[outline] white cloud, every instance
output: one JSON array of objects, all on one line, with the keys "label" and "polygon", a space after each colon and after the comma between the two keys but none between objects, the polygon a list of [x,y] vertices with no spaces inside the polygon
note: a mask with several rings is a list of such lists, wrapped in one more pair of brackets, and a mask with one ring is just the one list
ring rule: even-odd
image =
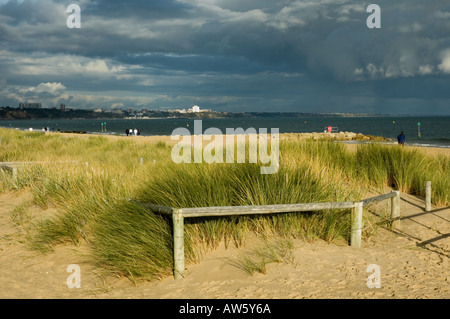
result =
[{"label": "white cloud", "polygon": [[277,13],[271,16],[268,24],[273,27],[277,29],[286,30],[293,27],[302,26],[306,26],[310,21],[315,20],[319,17],[319,13],[321,2],[306,2],[296,1],[284,7]]},{"label": "white cloud", "polygon": [[44,105],[52,104],[53,105],[57,105],[57,101],[58,101],[66,95],[66,87],[62,83],[58,82],[44,82],[39,84],[36,86],[27,87],[7,86],[0,90],[0,94],[11,101],[22,102],[35,102],[44,103]]},{"label": "white cloud", "polygon": [[450,12],[436,11],[435,10],[434,16],[439,19],[449,19],[450,17]]},{"label": "white cloud", "polygon": [[48,82],[44,83],[41,83],[36,86],[26,87],[17,87],[11,91],[15,97],[19,99],[23,96],[34,99],[42,96],[53,97],[61,95],[66,88],[62,83],[58,82]]},{"label": "white cloud", "polygon": [[423,27],[420,23],[416,22],[413,22],[415,23],[400,26],[399,28],[399,32],[402,33],[416,33],[422,30],[423,28]]},{"label": "white cloud", "polygon": [[367,74],[368,74],[371,79],[376,79],[384,76],[384,71],[382,67],[378,67],[374,64],[372,63],[368,63],[366,67]]},{"label": "white cloud", "polygon": [[29,88],[28,91],[38,93],[45,93],[58,94],[62,91],[66,89],[66,88],[62,83],[58,82],[54,82],[50,83],[51,82],[48,82],[44,83],[40,83],[38,86]]},{"label": "white cloud", "polygon": [[361,13],[366,12],[366,8],[364,5],[358,4],[344,4],[339,7],[338,10],[339,15],[348,15],[352,13],[352,12],[356,12]]},{"label": "white cloud", "polygon": [[32,76],[49,77],[63,79],[78,77],[102,80],[105,79],[130,80],[134,78],[134,73],[143,67],[135,65],[126,65],[110,59],[92,58],[74,55],[37,53],[28,54],[18,53],[2,50],[0,53],[0,67],[4,73],[0,77],[4,76],[8,77],[15,76]]},{"label": "white cloud", "polygon": [[112,109],[117,108],[122,108],[126,105],[124,103],[120,102],[119,103],[115,102],[117,103],[113,103],[111,106]]},{"label": "white cloud", "polygon": [[364,73],[364,69],[362,68],[356,68],[353,73],[356,75],[362,75]]},{"label": "white cloud", "polygon": [[418,73],[421,75],[428,75],[433,73],[433,66],[431,65],[421,65],[420,67],[419,65]]},{"label": "white cloud", "polygon": [[438,65],[438,69],[445,73],[450,73],[450,49],[447,49],[441,53],[441,64]]}]

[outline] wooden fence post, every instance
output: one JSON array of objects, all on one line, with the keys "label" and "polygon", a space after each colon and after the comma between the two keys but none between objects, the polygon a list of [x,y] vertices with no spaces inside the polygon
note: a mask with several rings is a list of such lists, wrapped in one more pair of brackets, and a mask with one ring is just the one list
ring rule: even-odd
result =
[{"label": "wooden fence post", "polygon": [[425,207],[425,211],[429,212],[430,211],[432,210],[431,203],[431,181],[426,181],[426,192]]},{"label": "wooden fence post", "polygon": [[392,197],[391,200],[391,216],[392,224],[393,228],[398,228],[399,226],[400,220],[399,222],[400,214],[400,191],[394,191],[396,194],[396,196]]},{"label": "wooden fence post", "polygon": [[184,277],[185,262],[184,255],[184,219],[181,210],[177,210],[172,213],[173,225],[173,230],[174,252],[174,275],[175,281]]},{"label": "wooden fence post", "polygon": [[364,203],[362,202],[356,202],[354,207],[352,211],[351,222],[352,220],[351,227],[351,246],[354,247],[360,248],[361,246],[362,223],[363,211]]}]

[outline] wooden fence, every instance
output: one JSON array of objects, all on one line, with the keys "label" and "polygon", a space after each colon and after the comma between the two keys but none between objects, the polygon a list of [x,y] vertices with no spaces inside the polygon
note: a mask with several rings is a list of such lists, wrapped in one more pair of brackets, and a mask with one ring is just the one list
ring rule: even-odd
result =
[{"label": "wooden fence", "polygon": [[72,161],[58,161],[54,162],[36,161],[29,161],[27,162],[0,162],[0,169],[12,172],[13,177],[16,181],[18,177],[18,168],[26,165],[45,164],[68,164],[80,165],[84,165],[89,166],[88,162]]},{"label": "wooden fence", "polygon": [[[321,210],[355,208],[356,203],[350,202],[343,202],[339,203],[324,203],[300,204],[278,205],[252,206],[213,207],[191,208],[186,208],[182,209],[184,218],[185,217],[218,216],[240,215],[249,214],[261,214],[283,212],[295,212]],[[71,161],[59,161],[55,162],[33,161],[27,162],[0,162],[0,169],[12,172],[14,180],[18,178],[18,167],[33,164],[54,164],[58,163],[63,164],[67,164],[84,165],[89,166],[89,162]],[[425,211],[431,211],[432,207],[431,202],[431,181],[427,181],[425,188]],[[392,198],[390,193],[363,200],[364,206],[371,202]],[[165,213],[172,214],[172,208],[168,208],[166,209],[162,209],[161,213]],[[143,165],[144,159],[140,157],[140,164]],[[157,207],[157,205],[152,205],[153,207]],[[152,163],[156,163],[155,159]],[[171,209],[169,213],[167,209]]]},{"label": "wooden fence", "polygon": [[[173,223],[174,255],[174,277],[177,279],[184,277],[185,262],[184,255],[184,218],[220,216],[234,216],[238,215],[287,213],[321,211],[337,209],[352,209],[351,224],[351,236],[350,245],[354,247],[361,247],[361,236],[363,225],[363,212],[365,207],[372,203],[379,202],[384,200],[391,199],[391,219],[393,223],[393,227],[397,227],[400,216],[400,191],[393,191],[389,193],[373,197],[357,202],[339,202],[317,203],[291,204],[266,205],[252,206],[232,206],[210,207],[176,208],[152,204],[147,204],[141,203],[154,212],[172,216]],[[14,178],[17,179],[18,172],[16,167],[26,164],[32,164],[49,163],[43,162],[0,162],[0,169],[11,171]],[[426,186],[425,211],[431,211],[431,182],[427,181]],[[63,163],[84,164],[88,167],[88,162],[82,163],[75,161],[68,161]],[[141,159],[141,166],[143,163],[143,159]]]},{"label": "wooden fence", "polygon": [[232,206],[210,207],[180,208],[174,208],[165,206],[150,204],[142,204],[152,211],[158,213],[172,216],[173,226],[174,252],[174,276],[176,280],[184,277],[185,264],[184,249],[184,218],[220,216],[228,216],[258,214],[291,213],[300,212],[323,211],[337,209],[352,209],[351,224],[351,238],[350,245],[354,247],[361,247],[361,237],[363,225],[363,211],[369,204],[389,199],[391,199],[391,219],[396,228],[400,217],[400,191],[392,191],[392,192],[363,200],[358,202],[339,202],[317,203],[293,204],[266,205],[252,206]]}]

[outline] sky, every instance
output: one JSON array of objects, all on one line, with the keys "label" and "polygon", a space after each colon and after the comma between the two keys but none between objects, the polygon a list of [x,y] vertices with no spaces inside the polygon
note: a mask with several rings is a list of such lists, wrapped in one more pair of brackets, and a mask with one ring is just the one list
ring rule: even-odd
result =
[{"label": "sky", "polygon": [[[135,108],[164,109],[189,108],[194,105],[218,111],[241,112],[289,112],[407,114],[450,115],[450,2],[446,0],[388,0],[368,2],[349,0],[143,0],[118,1],[106,0],[0,0],[0,106],[18,107],[19,102],[41,102],[44,107],[58,107],[61,102],[68,107],[84,109],[99,108]],[[66,12],[71,3],[80,6],[81,28],[68,28],[67,20],[73,12]],[[380,7],[380,28],[369,28],[366,21],[373,12],[366,12],[372,2]]]}]

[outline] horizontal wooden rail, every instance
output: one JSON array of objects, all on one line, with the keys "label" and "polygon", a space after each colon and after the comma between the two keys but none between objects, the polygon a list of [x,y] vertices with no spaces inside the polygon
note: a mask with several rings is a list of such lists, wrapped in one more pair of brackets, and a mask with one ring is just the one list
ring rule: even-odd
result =
[{"label": "horizontal wooden rail", "polygon": [[88,166],[90,164],[87,162],[73,161],[54,161],[50,162],[40,161],[29,161],[25,162],[0,162],[0,169],[11,171],[13,175],[13,178],[17,180],[18,176],[18,168],[25,165],[40,164],[75,164],[84,165]]},{"label": "horizontal wooden rail", "polygon": [[370,204],[388,199],[391,199],[391,219],[395,222],[394,226],[396,226],[400,216],[400,191],[393,191],[393,192],[373,197],[357,202],[339,202],[317,203],[283,204],[246,206],[230,206],[208,207],[174,208],[166,206],[137,202],[150,210],[154,212],[172,216],[173,226],[174,252],[174,276],[176,280],[184,277],[185,264],[184,253],[184,218],[222,216],[234,216],[238,215],[284,213],[302,212],[311,211],[322,211],[336,209],[352,209],[351,224],[351,240],[350,245],[354,247],[361,247],[361,236],[363,225],[363,214],[364,208]]},{"label": "horizontal wooden rail", "polygon": [[231,206],[187,208],[183,208],[179,209],[183,217],[196,217],[219,216],[245,215],[254,214],[268,214],[277,213],[300,212],[337,209],[350,209],[355,207],[354,202],[332,202],[328,203],[285,204],[264,205],[244,206]]},{"label": "horizontal wooden rail", "polygon": [[140,202],[141,201],[131,200],[131,199],[128,201],[135,203],[136,203],[148,209],[153,212],[163,214],[172,216],[173,212],[174,212],[174,208],[166,206],[153,204]]},{"label": "horizontal wooden rail", "polygon": [[71,161],[24,161],[22,162],[0,162],[0,166],[4,165],[9,166],[17,166],[35,164],[57,164],[55,163],[62,164],[86,164],[89,162]]},{"label": "horizontal wooden rail", "polygon": [[394,191],[389,193],[381,195],[380,195],[363,200],[361,201],[365,204],[363,205],[366,206],[372,203],[374,203],[382,201],[397,196],[397,193]]}]

